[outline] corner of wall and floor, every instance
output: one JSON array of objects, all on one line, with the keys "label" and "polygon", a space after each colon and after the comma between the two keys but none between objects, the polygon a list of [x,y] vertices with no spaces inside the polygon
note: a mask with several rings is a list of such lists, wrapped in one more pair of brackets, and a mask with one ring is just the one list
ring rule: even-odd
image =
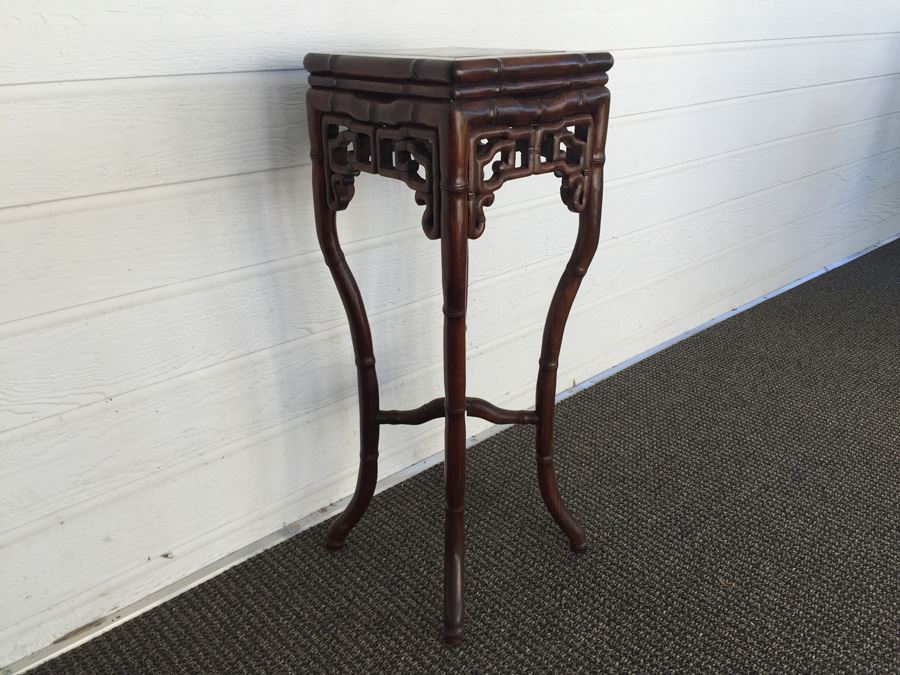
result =
[{"label": "corner of wall and floor", "polygon": [[[283,0],[249,6],[229,0],[212,11],[203,3],[80,0],[64,7],[13,0],[0,9],[0,345],[0,664],[13,663],[146,600],[350,493],[356,476],[355,371],[343,312],[319,253],[312,225],[301,59],[306,51],[379,49],[397,45],[484,46],[472,28],[475,2],[429,8],[407,0],[382,8],[362,1],[304,6]],[[725,6],[711,0],[643,5],[616,0],[602,7],[572,2],[562,7],[521,1],[491,38],[491,47],[608,50],[615,54],[602,241],[571,316],[561,358],[561,391],[682,334],[711,319],[900,232],[900,16],[888,0],[864,3],[850,13],[814,0],[746,1]],[[512,408],[530,405],[542,322],[521,307],[547,304],[575,235],[575,221],[559,214],[554,182],[537,178],[506,186],[490,209],[486,234],[472,246],[468,344],[470,391]],[[439,251],[418,229],[418,209],[404,187],[363,176],[354,205],[341,215],[340,230],[370,312],[385,405],[415,407],[441,390]],[[381,476],[395,474],[441,450],[440,425],[383,431]],[[470,419],[469,433],[489,432],[487,423]]]}]

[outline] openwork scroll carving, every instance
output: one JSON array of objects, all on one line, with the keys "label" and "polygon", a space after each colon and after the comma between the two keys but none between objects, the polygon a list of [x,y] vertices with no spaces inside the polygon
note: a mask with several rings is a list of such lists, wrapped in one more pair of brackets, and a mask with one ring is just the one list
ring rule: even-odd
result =
[{"label": "openwork scroll carving", "polygon": [[396,178],[404,182],[415,191],[415,200],[418,205],[426,207],[421,220],[423,229],[430,239],[436,239],[440,237],[439,221],[435,214],[439,204],[440,189],[438,176],[437,141],[436,133],[430,130],[403,127],[398,129],[382,128],[377,129],[378,155],[378,173],[385,176]]},{"label": "openwork scroll carving", "polygon": [[436,215],[439,211],[439,192],[437,135],[434,130],[416,127],[385,127],[361,124],[340,117],[324,116],[323,121],[323,137],[325,141],[325,168],[328,191],[327,198],[329,207],[336,211],[346,209],[354,194],[354,179],[362,172],[373,173],[401,180],[414,190],[416,203],[425,207],[422,219],[422,227],[428,237],[432,239],[440,238],[440,226]]},{"label": "openwork scroll carving", "polygon": [[563,201],[571,211],[580,212],[585,209],[589,187],[594,128],[592,117],[584,115],[554,123],[521,128],[507,127],[488,130],[473,135],[470,153],[470,182],[471,188],[469,237],[476,238],[483,233],[485,222],[484,209],[494,202],[494,192],[508,180],[532,175],[552,172],[563,181],[559,192]]},{"label": "openwork scroll carving", "polygon": [[372,126],[357,124],[349,120],[326,118],[323,122],[323,133],[326,161],[326,175],[328,183],[328,204],[334,210],[346,209],[354,194],[354,179],[362,171],[375,173],[375,159],[372,150],[374,142],[374,130]]}]

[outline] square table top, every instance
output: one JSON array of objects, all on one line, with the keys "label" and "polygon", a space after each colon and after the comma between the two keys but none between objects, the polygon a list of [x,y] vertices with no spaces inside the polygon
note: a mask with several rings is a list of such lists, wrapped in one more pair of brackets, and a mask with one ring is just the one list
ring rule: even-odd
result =
[{"label": "square table top", "polygon": [[310,75],[310,84],[315,87],[428,98],[471,98],[502,95],[521,95],[534,96],[570,89],[603,86],[608,80],[607,72],[612,66],[614,58],[607,52],[574,53],[570,52],[505,50],[464,48],[438,48],[440,49],[394,50],[384,52],[310,53],[304,58],[304,66]]}]

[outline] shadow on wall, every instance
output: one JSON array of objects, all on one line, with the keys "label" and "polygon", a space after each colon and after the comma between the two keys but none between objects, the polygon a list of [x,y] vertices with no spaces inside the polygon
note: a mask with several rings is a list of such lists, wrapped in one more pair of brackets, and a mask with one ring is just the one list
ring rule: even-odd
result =
[{"label": "shadow on wall", "polygon": [[[302,150],[286,181],[283,172],[273,172],[257,194],[254,212],[261,214],[254,244],[260,260],[280,261],[272,267],[285,272],[264,275],[271,304],[267,309],[268,334],[285,338],[282,343],[270,345],[265,354],[276,374],[275,387],[255,390],[255,399],[270,401],[279,418],[265,434],[280,447],[281,470],[262,473],[270,484],[254,488],[282,492],[284,483],[278,477],[287,474],[297,489],[314,486],[324,478],[338,473],[355,474],[359,449],[357,385],[351,338],[345,312],[318,245],[313,211],[305,109],[288,131],[277,126],[285,108],[305,101],[306,83],[297,83],[266,102],[272,113],[272,144],[287,142]],[[372,330],[383,408],[420,406],[415,387],[405,386],[408,375],[425,373],[426,387],[439,396],[443,381],[441,355],[442,330],[440,256],[440,243],[426,239],[420,224],[423,207],[415,205],[413,192],[401,182],[363,173],[356,180],[356,193],[349,207],[337,213],[337,226],[342,248],[362,294]],[[387,427],[382,430],[382,452],[416,429]],[[286,221],[293,229],[286,235],[278,230],[281,220],[268,218],[271,209],[284,204],[292,205]],[[429,322],[410,322],[411,315],[423,311],[434,318]],[[290,253],[281,248],[287,240]]]}]

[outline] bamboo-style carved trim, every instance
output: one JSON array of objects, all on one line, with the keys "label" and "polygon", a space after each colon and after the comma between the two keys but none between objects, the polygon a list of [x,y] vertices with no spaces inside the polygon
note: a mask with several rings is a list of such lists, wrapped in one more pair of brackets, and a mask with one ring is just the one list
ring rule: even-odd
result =
[{"label": "bamboo-style carved trim", "polygon": [[383,58],[373,55],[310,53],[303,61],[304,68],[310,73],[309,82],[314,87],[335,91],[409,97],[428,100],[480,101],[492,97],[535,97],[549,92],[570,91],[578,92],[605,85],[608,80],[607,72],[613,65],[613,56],[604,52],[583,53],[548,53],[532,55],[501,55],[459,59],[438,56],[431,58],[424,55],[396,54],[387,68]]},{"label": "bamboo-style carved trim", "polygon": [[[538,417],[534,411],[504,409],[480,398],[466,397],[465,402],[465,407],[467,415],[481,418],[496,424],[538,424]],[[436,419],[445,418],[445,398],[441,397],[432,400],[418,408],[407,410],[380,410],[375,417],[380,424],[399,425],[418,425]]]},{"label": "bamboo-style carved trim", "polygon": [[436,419],[445,417],[445,397],[439,397],[428,402],[417,408],[408,410],[383,410],[379,411],[376,418],[380,424],[397,425],[418,425]]},{"label": "bamboo-style carved trim", "polygon": [[346,209],[355,194],[354,179],[362,172],[373,173],[401,180],[414,190],[416,203],[425,208],[422,218],[422,228],[430,239],[440,238],[439,213],[440,186],[438,164],[437,133],[431,129],[407,126],[399,127],[381,127],[357,123],[350,119],[331,115],[324,115],[322,121],[322,135],[324,142],[328,205],[335,211]]},{"label": "bamboo-style carved trim", "polygon": [[474,239],[483,233],[485,222],[484,209],[494,202],[494,192],[508,180],[538,174],[552,172],[563,181],[560,190],[562,200],[571,211],[579,213],[585,209],[590,180],[590,173],[594,140],[594,119],[589,115],[580,115],[557,122],[518,128],[505,126],[472,134],[470,152],[470,183],[471,187],[469,236]]},{"label": "bamboo-style carved trim", "polygon": [[514,410],[502,408],[480,398],[466,397],[466,409],[468,415],[480,418],[496,424],[529,424],[534,425],[538,423],[537,412],[525,410]]}]

